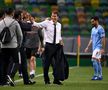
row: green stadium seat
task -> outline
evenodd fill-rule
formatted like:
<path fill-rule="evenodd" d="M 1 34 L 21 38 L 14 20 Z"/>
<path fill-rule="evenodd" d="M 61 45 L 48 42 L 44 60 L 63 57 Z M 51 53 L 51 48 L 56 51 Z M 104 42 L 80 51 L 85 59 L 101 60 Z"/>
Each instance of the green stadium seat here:
<path fill-rule="evenodd" d="M 105 24 L 105 28 L 106 36 L 108 36 L 108 24 Z M 107 22 L 108 22 L 108 21 L 107 20 Z"/>
<path fill-rule="evenodd" d="M 43 15 L 48 16 L 46 13 L 49 13 L 49 6 L 44 5 L 40 5 L 39 9 L 40 7 L 40 12 L 44 13 L 43 14 Z"/>
<path fill-rule="evenodd" d="M 84 30 L 80 32 L 81 37 L 82 36 L 86 36 L 84 37 L 89 36 L 90 36 L 90 32 L 88 30 Z"/>
<path fill-rule="evenodd" d="M 73 23 L 77 24 L 78 22 L 77 16 L 76 12 L 69 12 L 69 14 L 70 24 L 75 24 Z"/>
<path fill-rule="evenodd" d="M 20 9 L 20 10 L 24 9 L 24 6 L 21 4 L 16 4 L 15 7 L 16 9 Z"/>
<path fill-rule="evenodd" d="M 68 12 L 75 12 L 76 11 L 75 7 L 68 5 L 70 6 L 65 7 L 68 9 Z"/>
<path fill-rule="evenodd" d="M 108 6 L 108 0 L 100 0 L 100 6 Z"/>
<path fill-rule="evenodd" d="M 80 29 L 78 24 L 72 24 L 71 26 L 71 30 L 73 33 L 73 35 L 78 35 L 80 33 Z"/>
<path fill-rule="evenodd" d="M 87 24 L 85 22 L 84 24 L 80 24 L 79 26 L 81 31 L 87 31 Z"/>
<path fill-rule="evenodd" d="M 25 4 L 23 3 L 28 3 L 28 0 L 21 0 L 21 3 Z"/>
<path fill-rule="evenodd" d="M 68 12 L 64 11 L 60 12 L 59 11 L 59 15 L 62 19 L 62 17 L 68 17 Z"/>

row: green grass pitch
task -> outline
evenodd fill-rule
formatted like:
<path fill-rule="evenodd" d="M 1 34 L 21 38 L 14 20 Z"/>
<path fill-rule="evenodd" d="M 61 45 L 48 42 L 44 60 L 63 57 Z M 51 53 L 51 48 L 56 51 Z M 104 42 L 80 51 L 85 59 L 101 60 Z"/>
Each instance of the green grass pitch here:
<path fill-rule="evenodd" d="M 103 80 L 99 81 L 98 80 L 96 81 L 91 81 L 91 80 L 93 73 L 93 68 L 91 67 L 70 67 L 69 72 L 69 78 L 67 80 L 63 81 L 63 85 L 56 85 L 52 83 L 53 81 L 52 71 L 50 68 L 50 74 L 49 74 L 51 82 L 51 84 L 49 85 L 45 85 L 44 82 L 42 73 L 42 69 L 41 67 L 37 67 L 36 76 L 34 79 L 36 82 L 36 84 L 34 85 L 23 85 L 23 81 L 21 79 L 20 81 L 17 74 L 15 78 L 17 80 L 16 82 L 16 86 L 14 87 L 8 86 L 2 87 L 4 86 L 0 86 L 0 90 L 108 90 L 108 67 L 103 67 Z"/>

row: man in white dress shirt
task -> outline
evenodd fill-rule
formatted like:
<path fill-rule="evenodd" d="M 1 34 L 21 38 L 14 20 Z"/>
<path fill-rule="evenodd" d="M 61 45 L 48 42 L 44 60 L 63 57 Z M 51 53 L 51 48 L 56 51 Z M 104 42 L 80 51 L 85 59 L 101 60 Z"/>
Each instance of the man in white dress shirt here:
<path fill-rule="evenodd" d="M 38 23 L 34 22 L 33 25 L 34 26 L 38 27 L 39 28 L 45 28 L 44 34 L 45 48 L 45 52 L 44 50 L 45 58 L 43 67 L 44 65 L 44 78 L 45 84 L 50 84 L 50 80 L 48 75 L 49 67 L 51 63 L 53 58 L 54 58 L 54 64 L 55 64 L 53 68 L 54 68 L 53 71 L 53 73 L 54 79 L 53 84 L 63 85 L 62 84 L 58 78 L 57 77 L 57 70 L 56 66 L 57 62 L 57 56 L 58 50 L 61 44 L 62 46 L 63 44 L 61 34 L 61 25 L 58 21 L 58 13 L 54 11 L 53 11 L 51 15 L 51 20 L 46 20 L 42 22 Z"/>

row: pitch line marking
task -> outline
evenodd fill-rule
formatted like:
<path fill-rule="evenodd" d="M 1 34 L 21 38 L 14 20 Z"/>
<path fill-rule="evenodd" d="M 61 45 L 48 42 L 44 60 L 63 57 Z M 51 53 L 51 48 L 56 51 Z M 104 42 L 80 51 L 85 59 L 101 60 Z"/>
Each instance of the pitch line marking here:
<path fill-rule="evenodd" d="M 35 78 L 38 77 L 44 76 L 42 75 L 44 74 L 39 74 L 35 76 Z M 17 79 L 19 80 L 15 80 L 15 82 L 20 82 L 24 80 L 22 79 Z M 78 68 L 75 66 L 73 67 L 68 68 L 70 69 Z M 50 75 L 52 72 L 49 72 Z"/>

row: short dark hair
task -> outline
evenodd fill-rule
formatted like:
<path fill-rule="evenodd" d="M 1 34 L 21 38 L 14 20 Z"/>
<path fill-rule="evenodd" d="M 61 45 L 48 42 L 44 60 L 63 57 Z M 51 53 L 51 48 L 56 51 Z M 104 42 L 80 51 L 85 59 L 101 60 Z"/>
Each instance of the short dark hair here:
<path fill-rule="evenodd" d="M 94 16 L 90 19 L 94 19 L 96 22 L 96 20 L 99 21 L 99 17 L 98 16 Z"/>
<path fill-rule="evenodd" d="M 16 10 L 14 13 L 14 18 L 17 19 L 21 16 L 22 11 L 20 10 Z"/>
<path fill-rule="evenodd" d="M 5 12 L 8 16 L 9 15 L 13 13 L 14 9 L 9 7 L 6 7 Z"/>

